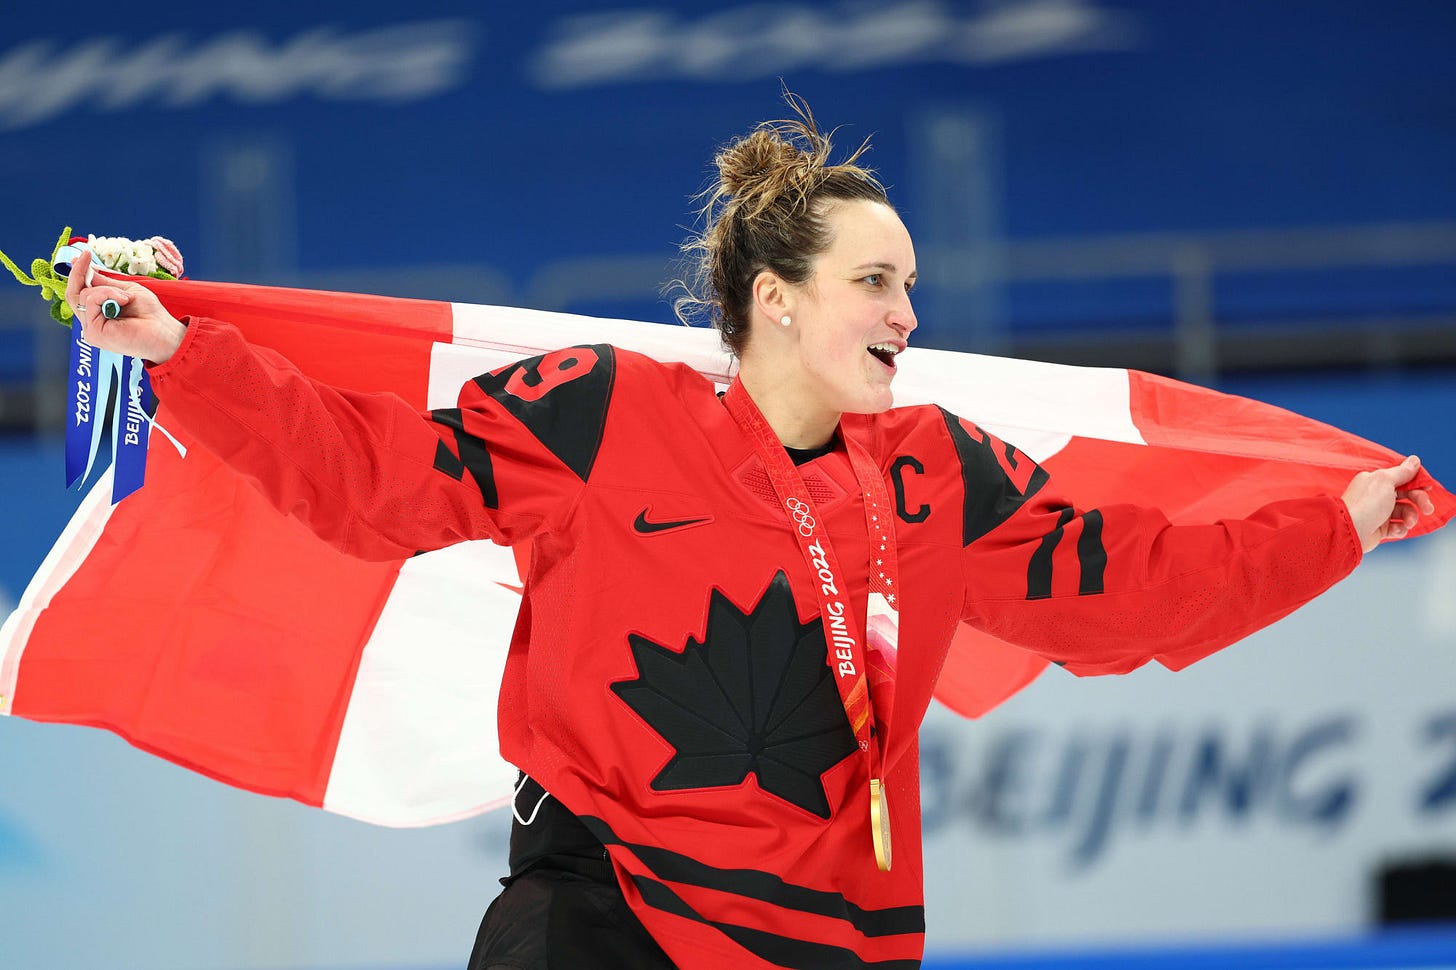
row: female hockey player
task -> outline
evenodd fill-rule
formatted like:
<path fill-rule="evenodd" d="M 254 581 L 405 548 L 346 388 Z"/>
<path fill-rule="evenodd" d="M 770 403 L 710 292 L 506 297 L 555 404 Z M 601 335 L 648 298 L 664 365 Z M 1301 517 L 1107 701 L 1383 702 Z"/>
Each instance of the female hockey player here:
<path fill-rule="evenodd" d="M 148 359 L 154 388 L 178 422 L 326 540 L 357 556 L 393 559 L 472 538 L 531 544 L 532 562 L 499 701 L 501 753 L 522 771 L 507 885 L 482 922 L 470 967 L 918 967 L 923 944 L 917 732 L 954 630 L 964 619 L 1080 673 L 1126 672 L 1153 659 L 1177 669 L 1284 615 L 1346 575 L 1381 539 L 1403 535 L 1432 504 L 1424 492 L 1406 489 L 1418 462 L 1356 475 L 1342 497 L 1294 495 L 1236 521 L 1174 528 L 1158 510 L 1123 506 L 1078 509 L 1031 459 L 966 419 L 931 406 L 892 408 L 897 356 L 914 337 L 915 250 L 878 180 L 851 160 L 831 165 L 829 143 L 803 108 L 797 120 L 765 124 L 720 152 L 704 230 L 688 247 L 701 265 L 695 292 L 741 364 L 725 395 L 694 372 L 601 345 L 563 349 L 468 381 L 455 407 L 419 414 L 393 396 L 346 392 L 314 382 L 219 319 L 174 319 L 141 285 L 103 279 L 83 287 L 88 255 L 78 260 L 67 292 L 93 345 Z M 123 308 L 115 320 L 99 310 L 111 298 Z"/>

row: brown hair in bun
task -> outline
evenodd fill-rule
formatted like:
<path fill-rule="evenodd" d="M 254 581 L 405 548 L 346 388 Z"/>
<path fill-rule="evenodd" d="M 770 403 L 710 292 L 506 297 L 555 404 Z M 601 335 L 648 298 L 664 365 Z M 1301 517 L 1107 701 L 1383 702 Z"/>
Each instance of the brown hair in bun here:
<path fill-rule="evenodd" d="M 797 285 L 811 278 L 813 257 L 827 250 L 832 242 L 823 217 L 835 201 L 863 199 L 889 205 L 885 191 L 871 171 L 854 163 L 868 147 L 868 140 L 841 164 L 830 164 L 830 137 L 819 132 L 809 108 L 803 99 L 785 90 L 784 97 L 796 118 L 765 122 L 720 150 L 715 159 L 719 179 L 703 193 L 703 232 L 688 239 L 681 247 L 690 264 L 685 294 L 674 302 L 676 313 L 683 322 L 706 314 L 732 352 L 741 356 L 748 334 L 753 280 L 766 269 Z"/>

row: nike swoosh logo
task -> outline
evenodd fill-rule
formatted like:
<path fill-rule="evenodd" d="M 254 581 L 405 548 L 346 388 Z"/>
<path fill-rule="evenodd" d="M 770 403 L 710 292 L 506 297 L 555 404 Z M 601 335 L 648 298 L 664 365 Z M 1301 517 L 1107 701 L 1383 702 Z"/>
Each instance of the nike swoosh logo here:
<path fill-rule="evenodd" d="M 644 508 L 634 520 L 633 527 L 638 534 L 647 535 L 686 528 L 691 526 L 709 523 L 713 520 L 711 516 L 680 520 L 654 522 L 647 519 L 648 508 Z"/>

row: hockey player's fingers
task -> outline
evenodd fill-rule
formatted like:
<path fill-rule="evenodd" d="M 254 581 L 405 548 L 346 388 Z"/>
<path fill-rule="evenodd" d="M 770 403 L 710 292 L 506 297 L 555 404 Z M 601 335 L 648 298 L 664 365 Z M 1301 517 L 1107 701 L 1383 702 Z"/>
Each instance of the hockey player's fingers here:
<path fill-rule="evenodd" d="M 88 251 L 84 251 L 72 262 L 66 288 L 66 303 L 76 310 L 80 305 L 80 293 L 84 286 L 84 279 L 93 255 Z"/>
<path fill-rule="evenodd" d="M 1403 460 L 1400 464 L 1376 471 L 1375 474 L 1384 478 L 1388 481 L 1392 488 L 1398 488 L 1410 482 L 1420 470 L 1420 458 L 1414 454 Z"/>
<path fill-rule="evenodd" d="M 1419 471 L 1421 461 L 1415 456 L 1410 456 L 1398 465 L 1356 474 L 1351 480 L 1342 497 L 1358 534 L 1364 552 L 1369 552 L 1385 539 L 1403 537 L 1415 523 L 1405 523 L 1404 512 L 1396 514 L 1397 499 L 1403 485 L 1409 483 Z M 1418 507 L 1410 501 L 1403 506 L 1415 513 Z M 1421 490 L 1403 490 L 1413 493 Z"/>
<path fill-rule="evenodd" d="M 1430 515 L 1435 513 L 1435 506 L 1427 489 L 1397 490 L 1397 500 L 1401 502 L 1407 502 L 1421 514 Z"/>

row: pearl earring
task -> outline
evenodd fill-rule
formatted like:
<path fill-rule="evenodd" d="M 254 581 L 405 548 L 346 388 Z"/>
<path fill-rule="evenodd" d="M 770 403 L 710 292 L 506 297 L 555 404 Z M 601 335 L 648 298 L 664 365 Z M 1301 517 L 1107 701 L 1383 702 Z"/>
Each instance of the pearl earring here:
<path fill-rule="evenodd" d="M 790 316 L 786 314 L 779 321 L 782 326 L 787 327 L 791 325 L 792 321 Z"/>

